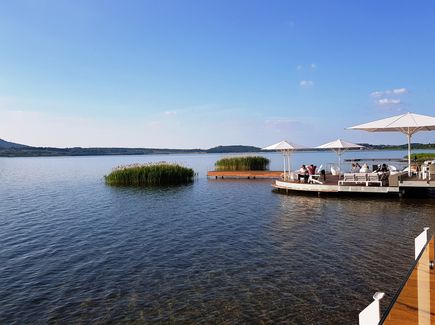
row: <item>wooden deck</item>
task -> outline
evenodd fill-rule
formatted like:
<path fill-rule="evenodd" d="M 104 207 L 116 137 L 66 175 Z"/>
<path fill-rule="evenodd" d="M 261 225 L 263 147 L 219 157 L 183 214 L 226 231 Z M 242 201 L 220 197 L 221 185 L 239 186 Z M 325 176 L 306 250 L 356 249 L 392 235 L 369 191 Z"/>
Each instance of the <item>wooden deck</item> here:
<path fill-rule="evenodd" d="M 370 184 L 368 185 L 348 182 L 338 185 L 339 177 L 327 173 L 326 180 L 321 184 L 312 183 L 312 184 L 302 182 L 282 180 L 282 171 L 209 171 L 206 176 L 218 179 L 275 179 L 273 186 L 278 191 L 288 193 L 293 192 L 310 193 L 315 193 L 319 195 L 323 193 L 336 194 L 383 194 L 387 195 L 392 194 L 399 195 L 401 198 L 405 193 L 412 192 L 423 189 L 435 189 L 435 180 L 422 180 L 415 176 L 411 177 L 404 175 L 399 176 L 397 175 L 389 180 L 389 186 L 379 186 L 382 184 Z"/>
<path fill-rule="evenodd" d="M 208 177 L 215 177 L 216 179 L 221 178 L 221 179 L 226 178 L 241 178 L 254 179 L 258 178 L 275 179 L 280 179 L 283 172 L 281 171 L 209 171 L 207 174 Z"/>
<path fill-rule="evenodd" d="M 415 324 L 424 325 L 435 324 L 435 270 L 430 263 L 434 260 L 434 238 L 433 236 L 421 254 L 419 259 L 398 295 L 390 310 L 389 309 L 380 324 L 393 325 L 405 325 Z"/>
<path fill-rule="evenodd" d="M 389 186 L 380 186 L 380 184 L 371 184 L 367 186 L 364 184 L 353 184 L 350 182 L 339 185 L 338 182 L 338 176 L 327 175 L 327 181 L 322 184 L 315 184 L 300 183 L 296 181 L 286 181 L 279 179 L 272 185 L 276 190 L 288 193 L 292 191 L 303 192 L 317 192 L 318 194 L 325 193 L 336 193 L 387 194 L 394 194 L 402 196 L 406 193 L 424 189 L 435 189 L 435 180 L 422 180 L 415 176 L 413 177 L 404 176 L 399 180 L 390 179 Z"/>
<path fill-rule="evenodd" d="M 373 186 L 351 185 L 338 185 L 338 176 L 329 176 L 324 184 L 312 184 L 302 183 L 291 181 L 287 181 L 277 180 L 272 186 L 276 189 L 285 191 L 287 194 L 289 191 L 308 192 L 314 192 L 319 194 L 324 193 L 367 193 L 380 194 L 399 193 L 399 187 L 381 186 Z"/>

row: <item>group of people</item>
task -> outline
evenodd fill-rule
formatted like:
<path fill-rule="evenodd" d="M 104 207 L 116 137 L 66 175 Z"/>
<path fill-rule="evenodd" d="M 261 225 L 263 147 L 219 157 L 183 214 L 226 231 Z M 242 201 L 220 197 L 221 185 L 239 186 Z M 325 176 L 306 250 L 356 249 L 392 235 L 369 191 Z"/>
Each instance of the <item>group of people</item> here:
<path fill-rule="evenodd" d="M 369 173 L 373 172 L 381 175 L 380 178 L 388 178 L 389 170 L 388 166 L 385 164 L 373 165 L 373 169 L 372 171 L 366 162 L 362 166 L 357 162 L 354 163 L 352 163 L 352 172 L 357 173 Z M 297 181 L 299 182 L 303 181 L 305 183 L 309 182 L 310 176 L 316 175 L 316 170 L 317 166 L 312 164 L 308 165 L 302 165 L 297 172 Z M 324 169 L 323 169 L 317 173 L 320 180 L 326 181 L 326 173 Z"/>
<path fill-rule="evenodd" d="M 352 163 L 352 172 L 368 173 L 373 172 L 380 172 L 385 173 L 389 172 L 389 168 L 388 167 L 385 163 L 381 165 L 380 164 L 376 165 L 373 165 L 373 171 L 371 171 L 369 166 L 365 163 L 361 166 L 357 161 L 356 163 Z"/>
<path fill-rule="evenodd" d="M 310 176 L 316 175 L 316 169 L 318 167 L 312 164 L 311 164 L 307 166 L 306 165 L 302 165 L 300 169 L 297 172 L 298 178 L 298 182 L 301 182 L 302 179 L 306 184 L 308 181 Z M 326 175 L 325 170 L 321 170 L 320 173 L 320 178 L 324 181 L 326 181 Z"/>

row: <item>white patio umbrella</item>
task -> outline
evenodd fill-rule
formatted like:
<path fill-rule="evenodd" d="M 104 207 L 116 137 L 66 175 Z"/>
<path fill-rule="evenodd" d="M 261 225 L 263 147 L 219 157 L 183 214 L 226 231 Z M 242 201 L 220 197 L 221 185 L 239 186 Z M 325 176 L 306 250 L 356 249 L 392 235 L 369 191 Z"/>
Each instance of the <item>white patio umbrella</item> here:
<path fill-rule="evenodd" d="M 431 131 L 435 130 L 435 117 L 427 116 L 408 112 L 408 113 L 387 118 L 347 128 L 354 130 L 362 130 L 372 132 L 401 132 L 407 135 L 408 145 L 408 173 L 411 177 L 411 139 L 414 134 L 420 131 Z"/>
<path fill-rule="evenodd" d="M 284 140 L 269 146 L 262 148 L 262 150 L 277 151 L 281 151 L 283 155 L 283 167 L 284 177 L 286 174 L 286 162 L 287 160 L 288 168 L 288 172 L 292 171 L 291 170 L 290 157 L 292 152 L 297 149 L 303 149 L 304 147 L 302 146 L 290 143 Z"/>
<path fill-rule="evenodd" d="M 330 149 L 336 152 L 336 153 L 338 157 L 339 165 L 339 174 L 341 174 L 341 156 L 346 150 L 353 149 L 359 149 L 364 148 L 363 146 L 349 142 L 339 139 L 332 141 L 316 147 L 318 149 Z"/>

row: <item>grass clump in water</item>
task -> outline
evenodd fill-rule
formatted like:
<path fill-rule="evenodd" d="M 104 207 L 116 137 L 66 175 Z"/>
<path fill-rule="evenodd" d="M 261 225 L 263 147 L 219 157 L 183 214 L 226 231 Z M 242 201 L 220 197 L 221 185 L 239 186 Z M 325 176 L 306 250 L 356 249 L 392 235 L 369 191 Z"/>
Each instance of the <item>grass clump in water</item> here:
<path fill-rule="evenodd" d="M 415 160 L 415 158 L 418 160 L 416 161 L 421 163 L 427 160 L 434 160 L 435 158 L 435 153 L 418 153 L 416 154 L 411 154 L 411 160 Z M 408 159 L 408 155 L 407 155 L 403 158 Z"/>
<path fill-rule="evenodd" d="M 217 161 L 215 165 L 217 171 L 238 171 L 261 170 L 267 170 L 270 162 L 267 158 L 260 156 L 248 156 L 244 157 L 233 157 L 223 158 Z"/>
<path fill-rule="evenodd" d="M 109 175 L 105 176 L 106 184 L 116 186 L 149 186 L 185 184 L 193 181 L 194 173 L 193 169 L 184 167 L 180 165 L 163 162 L 158 163 L 139 164 L 120 166 L 115 168 Z"/>

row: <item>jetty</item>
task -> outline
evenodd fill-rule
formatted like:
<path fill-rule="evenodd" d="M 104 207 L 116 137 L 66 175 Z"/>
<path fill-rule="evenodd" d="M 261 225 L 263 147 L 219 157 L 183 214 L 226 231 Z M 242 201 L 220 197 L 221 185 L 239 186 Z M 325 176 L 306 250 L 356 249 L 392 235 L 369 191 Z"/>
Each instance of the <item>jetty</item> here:
<path fill-rule="evenodd" d="M 419 131 L 435 131 L 435 117 L 422 115 L 408 112 L 403 114 L 347 128 L 353 130 L 363 130 L 369 132 L 399 132 L 407 135 L 408 143 L 407 168 L 399 172 L 396 167 L 390 168 L 384 163 L 382 167 L 377 165 L 371 171 L 367 164 L 358 167 L 359 172 L 341 174 L 341 155 L 348 150 L 363 150 L 364 146 L 339 139 L 314 147 L 318 149 L 333 150 L 338 156 L 338 168 L 331 169 L 331 175 L 326 175 L 326 170 L 319 168 L 320 175 L 316 174 L 316 166 L 310 165 L 303 165 L 299 171 L 292 172 L 290 166 L 290 154 L 298 148 L 285 141 L 263 148 L 263 150 L 277 150 L 283 153 L 284 159 L 283 178 L 275 181 L 273 186 L 277 191 L 294 192 L 311 192 L 319 195 L 323 193 L 334 194 L 364 193 L 371 194 L 397 194 L 402 197 L 407 191 L 419 191 L 425 189 L 435 189 L 435 161 L 430 159 L 417 166 L 417 162 L 411 163 L 411 137 Z M 351 170 L 356 171 L 356 165 Z M 301 176 L 304 182 L 300 182 Z M 353 158 L 353 162 L 358 160 Z"/>
<path fill-rule="evenodd" d="M 346 173 L 342 176 L 326 175 L 326 180 L 319 181 L 319 178 L 312 179 L 305 183 L 290 179 L 282 179 L 276 180 L 272 186 L 278 192 L 283 192 L 287 194 L 294 192 L 313 193 L 318 195 L 327 194 L 395 194 L 401 197 L 407 193 L 417 190 L 430 189 L 435 189 L 435 177 L 420 178 L 418 175 L 409 176 L 407 172 L 399 172 L 390 174 L 387 178 L 383 179 L 381 173 Z"/>
<path fill-rule="evenodd" d="M 265 179 L 278 179 L 282 177 L 283 171 L 267 171 L 269 170 L 256 171 L 250 170 L 252 171 L 209 171 L 207 174 L 208 177 L 213 177 L 217 179 L 232 178 L 256 179 L 258 178 Z"/>

